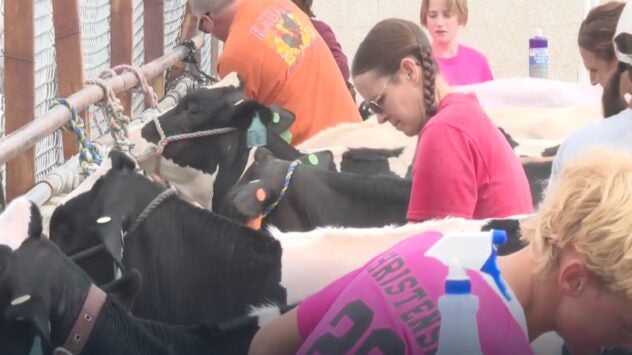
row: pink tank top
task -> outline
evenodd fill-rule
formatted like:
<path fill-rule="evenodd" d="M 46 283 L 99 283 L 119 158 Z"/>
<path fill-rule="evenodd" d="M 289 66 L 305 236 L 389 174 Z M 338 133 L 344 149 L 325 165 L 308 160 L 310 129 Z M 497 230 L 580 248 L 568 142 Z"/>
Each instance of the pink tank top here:
<path fill-rule="evenodd" d="M 347 275 L 301 303 L 298 308 L 298 323 L 301 336 L 305 341 L 297 354 L 431 354 L 437 351 L 441 317 L 437 305 L 438 298 L 444 294 L 444 282 L 448 272 L 447 266 L 434 258 L 424 256 L 425 252 L 443 236 L 438 233 L 426 232 L 406 240 L 373 259 L 362 268 Z M 509 304 L 496 288 L 488 283 L 478 271 L 467 270 L 472 286 L 472 293 L 480 298 L 477 319 L 481 348 L 484 354 L 532 354 L 527 334 L 510 309 Z"/>

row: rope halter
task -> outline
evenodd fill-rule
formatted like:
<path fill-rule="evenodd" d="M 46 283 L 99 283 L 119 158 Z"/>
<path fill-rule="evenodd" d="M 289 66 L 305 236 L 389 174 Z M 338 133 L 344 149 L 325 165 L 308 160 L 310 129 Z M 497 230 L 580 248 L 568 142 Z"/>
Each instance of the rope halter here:
<path fill-rule="evenodd" d="M 234 127 L 229 127 L 219 128 L 195 132 L 179 134 L 168 136 L 165 133 L 157 116 L 154 116 L 152 119 L 155 125 L 159 135 L 160 139 L 157 144 L 156 155 L 161 155 L 168 144 L 173 142 L 216 135 L 228 133 L 238 129 Z"/>
<path fill-rule="evenodd" d="M 265 208 L 262 213 L 263 218 L 267 217 L 278 205 L 284 197 L 288 189 L 292 179 L 294 173 L 298 165 L 302 163 L 298 159 L 291 162 L 288 167 L 287 172 L 284 179 L 283 186 L 280 192 L 278 199 L 273 203 Z"/>

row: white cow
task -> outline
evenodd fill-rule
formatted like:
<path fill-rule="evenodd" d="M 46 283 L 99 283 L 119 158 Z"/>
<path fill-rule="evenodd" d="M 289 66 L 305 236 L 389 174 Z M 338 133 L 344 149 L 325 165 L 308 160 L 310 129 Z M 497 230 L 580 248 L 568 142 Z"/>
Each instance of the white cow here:
<path fill-rule="evenodd" d="M 333 281 L 351 271 L 362 266 L 373 257 L 386 250 L 405 239 L 425 231 L 454 232 L 480 231 L 491 219 L 479 220 L 470 220 L 459 218 L 448 218 L 392 227 L 394 226 L 376 228 L 344 228 L 330 227 L 320 228 L 307 232 L 281 232 L 273 226 L 269 228 L 270 233 L 281 243 L 283 251 L 282 262 L 282 284 L 288 289 L 288 303 L 296 302 L 321 289 Z M 528 216 L 521 215 L 508 218 L 520 220 Z"/>
<path fill-rule="evenodd" d="M 388 149 L 404 148 L 400 156 L 388 159 L 390 171 L 401 177 L 405 177 L 409 166 L 412 163 L 416 149 L 417 137 L 409 137 L 398 131 L 391 124 L 379 124 L 374 116 L 365 121 L 354 123 L 342 123 L 336 126 L 324 130 L 300 144 L 296 148 L 304 152 L 313 152 L 325 150 L 329 150 L 333 152 L 335 165 L 339 167 L 342 159 L 342 155 L 350 148 L 365 148 Z"/>

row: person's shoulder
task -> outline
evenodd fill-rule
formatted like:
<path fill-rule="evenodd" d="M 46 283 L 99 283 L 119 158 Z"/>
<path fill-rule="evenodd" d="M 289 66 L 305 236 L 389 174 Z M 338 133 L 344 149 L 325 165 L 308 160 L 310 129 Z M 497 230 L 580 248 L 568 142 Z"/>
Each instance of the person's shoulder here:
<path fill-rule="evenodd" d="M 559 157 L 555 158 L 560 160 L 560 162 L 569 160 L 582 151 L 592 146 L 628 147 L 632 150 L 632 143 L 627 138 L 629 133 L 632 129 L 632 109 L 627 109 L 613 116 L 608 117 L 583 127 L 573 133 L 562 143 L 558 152 Z"/>
<path fill-rule="evenodd" d="M 613 135 L 626 132 L 632 127 L 632 109 L 627 109 L 617 114 L 590 124 L 581 128 L 569 136 L 569 138 L 563 143 L 570 144 L 577 142 L 581 142 L 585 140 L 594 141 L 605 136 L 609 138 Z"/>
<path fill-rule="evenodd" d="M 436 117 L 437 118 L 436 122 L 469 119 L 474 116 L 481 117 L 486 117 L 486 116 L 475 94 L 471 93 L 463 93 L 455 92 L 447 95 L 441 100 Z"/>

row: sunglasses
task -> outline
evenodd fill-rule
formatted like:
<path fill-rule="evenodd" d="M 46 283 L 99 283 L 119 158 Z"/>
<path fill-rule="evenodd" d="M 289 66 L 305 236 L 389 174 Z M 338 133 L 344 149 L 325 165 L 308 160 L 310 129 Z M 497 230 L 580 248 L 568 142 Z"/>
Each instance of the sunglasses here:
<path fill-rule="evenodd" d="M 372 100 L 366 101 L 367 105 L 371 111 L 375 114 L 383 114 L 384 110 L 383 106 L 385 98 L 385 92 L 387 88 L 392 82 L 397 73 L 396 71 L 390 78 L 386 83 L 380 93 Z"/>

